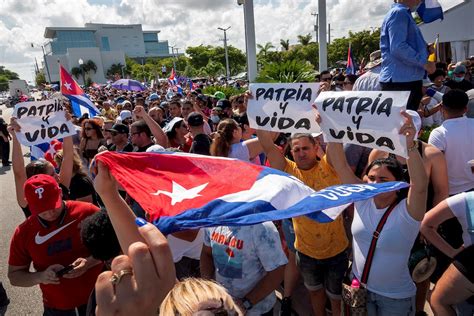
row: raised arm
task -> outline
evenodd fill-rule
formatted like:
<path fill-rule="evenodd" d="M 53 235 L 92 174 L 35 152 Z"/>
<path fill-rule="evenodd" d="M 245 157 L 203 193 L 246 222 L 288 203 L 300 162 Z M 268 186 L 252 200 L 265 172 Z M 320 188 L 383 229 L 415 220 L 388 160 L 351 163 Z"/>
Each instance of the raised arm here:
<path fill-rule="evenodd" d="M 416 220 L 421 221 L 423 218 L 426 210 L 428 179 L 424 166 L 422 158 L 418 150 L 417 144 L 414 140 L 416 132 L 411 116 L 403 111 L 402 114 L 406 120 L 405 124 L 401 128 L 400 133 L 406 135 L 408 151 L 408 157 L 407 161 L 408 171 L 410 175 L 410 187 L 408 192 L 407 207 L 409 214 Z"/>
<path fill-rule="evenodd" d="M 342 183 L 347 184 L 355 184 L 362 183 L 362 180 L 356 176 L 351 168 L 348 163 L 344 152 L 342 143 L 333 143 L 331 142 L 327 144 L 326 152 L 327 154 L 327 159 L 329 163 L 337 173 Z"/>
<path fill-rule="evenodd" d="M 20 132 L 20 127 L 16 121 L 16 118 L 12 117 L 8 129 L 9 132 L 12 136 L 12 167 L 14 175 L 17 202 L 20 207 L 24 208 L 28 205 L 25 198 L 23 186 L 27 179 L 22 150 L 21 145 L 17 139 L 16 132 Z"/>
<path fill-rule="evenodd" d="M 72 136 L 64 137 L 63 144 L 63 158 L 60 169 L 59 174 L 59 183 L 65 187 L 69 189 L 72 176 L 73 176 L 73 170 L 74 150 Z"/>
<path fill-rule="evenodd" d="M 286 167 L 286 160 L 283 154 L 274 143 L 273 138 L 274 133 L 270 132 L 261 130 L 257 130 L 256 132 L 259 141 L 270 163 L 271 167 L 283 171 Z"/>
<path fill-rule="evenodd" d="M 136 217 L 130 208 L 120 195 L 118 191 L 116 181 L 110 173 L 107 167 L 99 161 L 98 166 L 97 175 L 94 181 L 94 186 L 102 201 L 106 209 L 118 238 L 121 247 L 124 254 L 128 255 L 129 247 L 136 241 L 144 242 L 143 236 L 139 233 L 138 228 L 135 222 Z"/>
<path fill-rule="evenodd" d="M 244 143 L 247 147 L 249 151 L 249 155 L 251 159 L 253 159 L 264 151 L 262 146 L 258 138 L 252 138 L 254 139 L 245 140 Z"/>
<path fill-rule="evenodd" d="M 134 110 L 134 114 L 139 118 L 143 119 L 150 129 L 152 133 L 155 138 L 155 143 L 160 145 L 164 147 L 164 148 L 168 148 L 169 146 L 168 142 L 168 138 L 158 123 L 152 119 L 142 106 L 136 106 Z"/>

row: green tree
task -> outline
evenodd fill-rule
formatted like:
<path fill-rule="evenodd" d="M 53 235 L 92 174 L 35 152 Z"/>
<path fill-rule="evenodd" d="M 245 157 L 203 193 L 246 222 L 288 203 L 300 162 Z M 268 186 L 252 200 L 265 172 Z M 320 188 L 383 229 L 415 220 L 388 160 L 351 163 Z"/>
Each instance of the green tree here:
<path fill-rule="evenodd" d="M 312 37 L 310 33 L 309 33 L 305 35 L 298 35 L 297 38 L 299 43 L 303 46 L 304 46 L 308 45 L 311 41 Z"/>
<path fill-rule="evenodd" d="M 256 82 L 281 83 L 310 82 L 314 82 L 316 73 L 314 67 L 310 63 L 297 60 L 292 60 L 279 63 L 269 63 L 264 65 L 257 78 L 256 77 Z"/>
<path fill-rule="evenodd" d="M 225 65 L 225 51 L 223 47 L 206 46 L 201 45 L 194 47 L 188 47 L 186 52 L 189 57 L 188 62 L 194 69 L 198 69 L 200 73 L 202 68 L 206 68 L 210 61 L 224 65 Z M 236 48 L 229 44 L 228 49 L 229 65 L 231 74 L 235 74 L 239 72 L 245 68 L 246 62 L 246 57 L 244 53 L 240 50 Z"/>
<path fill-rule="evenodd" d="M 259 49 L 259 53 L 257 54 L 263 54 L 264 58 L 271 49 L 275 48 L 271 42 L 268 42 L 264 44 L 266 45 L 257 44 L 257 48 Z"/>
<path fill-rule="evenodd" d="M 7 69 L 3 66 L 0 66 L 0 91 L 7 91 L 8 89 L 8 81 L 11 80 L 19 79 L 19 78 L 18 74 Z"/>
<path fill-rule="evenodd" d="M 290 46 L 289 41 L 289 39 L 280 39 L 280 44 L 282 47 L 284 51 L 288 51 Z"/>
<path fill-rule="evenodd" d="M 122 67 L 125 67 L 120 63 L 113 63 L 110 68 L 107 70 L 106 75 L 109 78 L 113 78 L 115 74 L 120 74 L 118 75 L 122 76 Z"/>
<path fill-rule="evenodd" d="M 46 79 L 44 73 L 41 71 L 37 73 L 35 77 L 35 82 L 37 87 L 41 87 L 40 86 L 46 83 Z"/>

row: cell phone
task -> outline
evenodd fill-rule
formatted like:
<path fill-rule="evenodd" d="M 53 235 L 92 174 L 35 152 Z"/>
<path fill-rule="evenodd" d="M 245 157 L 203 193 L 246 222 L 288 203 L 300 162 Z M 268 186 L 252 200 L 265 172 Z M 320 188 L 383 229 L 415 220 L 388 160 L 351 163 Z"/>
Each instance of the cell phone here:
<path fill-rule="evenodd" d="M 56 276 L 59 277 L 61 277 L 74 269 L 75 266 L 71 264 L 67 266 L 60 270 L 56 272 Z"/>

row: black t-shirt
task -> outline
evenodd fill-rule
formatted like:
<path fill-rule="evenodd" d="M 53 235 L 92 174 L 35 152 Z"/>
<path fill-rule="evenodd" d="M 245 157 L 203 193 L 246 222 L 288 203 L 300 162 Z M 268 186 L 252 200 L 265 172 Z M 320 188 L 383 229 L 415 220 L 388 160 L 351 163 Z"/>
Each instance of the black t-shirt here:
<path fill-rule="evenodd" d="M 147 149 L 153 145 L 155 144 L 151 143 L 147 145 L 142 147 L 135 147 L 133 151 L 136 152 L 146 152 Z"/>
<path fill-rule="evenodd" d="M 463 91 L 466 92 L 469 90 L 473 89 L 473 87 L 472 83 L 466 80 L 460 81 L 462 82 L 457 82 L 453 80 L 449 80 L 445 85 L 452 89 L 458 89 Z"/>
<path fill-rule="evenodd" d="M 76 200 L 87 196 L 92 195 L 93 200 L 93 204 L 97 205 L 97 198 L 95 190 L 93 186 L 92 180 L 88 177 L 80 174 L 75 174 L 71 179 L 69 190 L 68 190 L 62 185 L 59 186 L 62 188 L 63 194 L 63 200 Z"/>
<path fill-rule="evenodd" d="M 121 152 L 132 152 L 134 149 L 133 145 L 131 143 L 127 143 L 127 144 L 123 149 Z M 111 147 L 110 145 L 109 151 L 116 151 L 116 146 L 114 143 Z"/>
<path fill-rule="evenodd" d="M 190 153 L 205 155 L 210 155 L 210 145 L 211 147 L 212 140 L 208 135 L 204 134 L 197 134 L 193 139 L 192 145 L 191 146 Z"/>

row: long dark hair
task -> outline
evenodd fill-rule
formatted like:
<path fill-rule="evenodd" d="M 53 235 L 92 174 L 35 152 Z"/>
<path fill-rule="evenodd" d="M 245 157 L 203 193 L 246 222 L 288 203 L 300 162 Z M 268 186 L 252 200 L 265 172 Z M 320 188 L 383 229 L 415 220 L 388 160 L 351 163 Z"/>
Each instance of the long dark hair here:
<path fill-rule="evenodd" d="M 365 173 L 367 177 L 371 169 L 375 166 L 385 166 L 388 170 L 394 177 L 396 181 L 403 181 L 407 182 L 408 180 L 407 171 L 403 168 L 401 164 L 397 159 L 392 157 L 384 158 L 373 160 L 368 166 Z M 397 193 L 398 200 L 400 200 L 407 197 L 408 193 L 408 188 L 399 190 Z"/>
<path fill-rule="evenodd" d="M 99 139 L 103 139 L 104 137 L 101 129 L 101 125 L 99 121 L 94 119 L 87 119 L 82 122 L 82 128 L 81 137 L 84 139 L 88 138 L 87 137 L 85 130 L 85 126 L 88 122 L 96 132 L 97 138 Z"/>
<path fill-rule="evenodd" d="M 239 127 L 236 121 L 232 119 L 224 119 L 218 124 L 215 136 L 211 145 L 210 150 L 211 155 L 214 156 L 228 157 L 233 138 L 233 132 Z"/>

